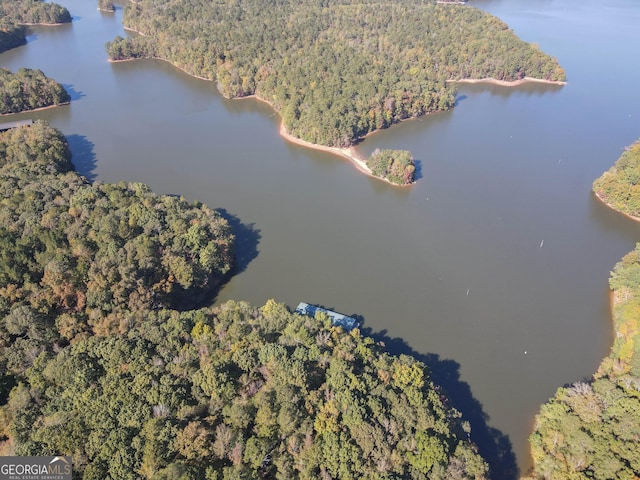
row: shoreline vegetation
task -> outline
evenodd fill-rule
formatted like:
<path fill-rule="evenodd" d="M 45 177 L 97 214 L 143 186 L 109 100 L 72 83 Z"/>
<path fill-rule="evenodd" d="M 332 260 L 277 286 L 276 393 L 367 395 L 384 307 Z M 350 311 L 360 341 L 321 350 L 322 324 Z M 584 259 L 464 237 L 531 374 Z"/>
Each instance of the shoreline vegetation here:
<path fill-rule="evenodd" d="M 640 243 L 615 266 L 609 279 L 611 312 L 614 334 L 610 352 L 602 361 L 591 379 L 560 388 L 550 400 L 542 406 L 535 420 L 534 431 L 530 438 L 531 449 L 534 466 L 526 478 L 538 480 L 550 478 L 592 478 L 623 479 L 640 477 Z M 593 191 L 598 199 L 610 208 L 634 221 L 640 221 L 637 215 L 640 208 L 640 139 L 625 150 L 612 167 L 594 182 Z"/>
<path fill-rule="evenodd" d="M 357 150 L 355 146 L 341 148 L 312 143 L 297 137 L 288 132 L 281 117 L 280 116 L 279 135 L 285 140 L 296 145 L 318 151 L 326 152 L 348 160 L 361 172 L 373 178 L 389 183 L 390 185 L 403 187 L 412 185 L 413 183 L 401 185 L 393 182 L 386 178 L 375 175 L 368 166 L 365 159 Z M 146 58 L 132 58 L 115 60 L 107 59 L 111 63 L 119 63 L 145 59 L 162 61 L 168 64 L 193 78 L 206 81 L 214 81 L 209 78 L 195 75 L 190 72 L 185 68 L 181 68 L 165 58 L 156 57 Z M 218 87 L 219 93 L 225 98 L 229 100 L 256 100 L 267 104 L 279 114 L 271 102 L 255 94 L 241 97 L 225 97 Z M 375 131 L 369 134 L 375 133 Z"/>
<path fill-rule="evenodd" d="M 552 80 L 542 79 L 531 77 L 525 77 L 521 79 L 507 81 L 490 78 L 474 79 L 466 78 L 455 80 L 449 80 L 447 81 L 453 83 L 472 84 L 488 84 L 509 87 L 514 87 L 530 83 L 535 83 L 551 85 L 566 85 L 567 81 Z"/>
<path fill-rule="evenodd" d="M 528 82 L 563 84 L 566 77 L 557 60 L 518 38 L 504 22 L 476 8 L 456 8 L 410 0 L 408 4 L 380 3 L 369 0 L 346 0 L 323 8 L 310 0 L 283 0 L 276 9 L 265 12 L 259 0 L 242 0 L 229 5 L 188 0 L 173 0 L 165 8 L 150 0 L 141 0 L 125 7 L 123 26 L 137 36 L 117 37 L 106 45 L 108 56 L 113 61 L 140 58 L 161 59 L 195 77 L 214 80 L 224 98 L 254 97 L 266 101 L 281 116 L 286 138 L 300 140 L 303 146 L 327 151 L 348 159 L 361 171 L 369 174 L 371 168 L 353 148 L 370 134 L 406 120 L 454 108 L 457 83 L 489 83 L 512 86 Z"/>
<path fill-rule="evenodd" d="M 71 104 L 70 100 L 58 104 L 40 107 L 32 109 L 26 110 L 22 110 L 18 112 L 6 113 L 0 113 L 0 118 L 5 117 L 26 113 L 30 113 L 44 110 L 53 109 L 62 106 L 67 106 Z"/>
<path fill-rule="evenodd" d="M 72 22 L 72 17 L 67 9 L 59 4 L 46 2 L 42 0 L 33 0 L 29 2 L 17 0 L 0 0 L 0 15 L 5 23 L 23 26 L 33 26 L 37 25 L 50 26 L 60 25 Z"/>
<path fill-rule="evenodd" d="M 612 167 L 601 175 L 593 184 L 593 191 L 597 198 L 610 208 L 635 221 L 640 221 L 640 184 L 638 180 L 640 176 L 640 141 L 639 139 L 625 149 Z"/>

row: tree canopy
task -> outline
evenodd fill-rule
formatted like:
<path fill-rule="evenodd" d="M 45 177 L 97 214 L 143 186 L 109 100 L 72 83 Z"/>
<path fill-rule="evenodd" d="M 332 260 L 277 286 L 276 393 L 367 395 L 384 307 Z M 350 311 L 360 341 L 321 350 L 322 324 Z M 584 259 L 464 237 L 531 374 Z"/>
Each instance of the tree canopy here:
<path fill-rule="evenodd" d="M 72 21 L 71 15 L 67 9 L 58 4 L 54 3 L 46 2 L 42 0 L 0 0 L 0 18 L 4 17 L 7 20 L 12 23 L 21 25 L 36 24 L 50 24 L 67 23 Z"/>
<path fill-rule="evenodd" d="M 15 74 L 4 68 L 0 68 L 0 114 L 16 113 L 51 106 L 64 104 L 70 102 L 70 97 L 65 88 L 54 80 L 49 78 L 41 71 L 24 68 L 20 68 Z"/>
<path fill-rule="evenodd" d="M 281 114 L 286 129 L 295 136 L 316 144 L 345 147 L 368 133 L 404 119 L 453 108 L 456 87 L 450 80 L 491 77 L 501 80 L 517 80 L 526 76 L 549 80 L 565 80 L 564 72 L 554 59 L 516 37 L 503 22 L 477 9 L 465 6 L 439 5 L 432 1 L 386 2 L 378 0 L 343 0 L 333 3 L 320 0 L 279 0 L 267 8 L 258 0 L 211 1 L 197 0 L 143 0 L 127 5 L 124 15 L 124 26 L 144 34 L 126 39 L 118 38 L 107 45 L 108 56 L 113 60 L 147 57 L 162 58 L 194 75 L 216 81 L 221 92 L 229 98 L 255 94 L 267 101 Z"/>
<path fill-rule="evenodd" d="M 290 312 L 284 305 L 270 301 L 258 309 L 243 302 L 228 302 L 215 308 L 197 306 L 200 293 L 218 282 L 231 268 L 233 237 L 225 220 L 207 207 L 170 196 L 154 195 L 144 184 L 91 184 L 73 171 L 65 137 L 44 122 L 0 133 L 0 426 L 0 454 L 34 455 L 59 454 L 72 455 L 75 477 L 86 479 L 344 479 L 440 479 L 484 478 L 488 468 L 468 439 L 469 427 L 432 382 L 427 367 L 410 356 L 393 357 L 357 329 L 347 333 L 322 313 L 313 318 Z"/>

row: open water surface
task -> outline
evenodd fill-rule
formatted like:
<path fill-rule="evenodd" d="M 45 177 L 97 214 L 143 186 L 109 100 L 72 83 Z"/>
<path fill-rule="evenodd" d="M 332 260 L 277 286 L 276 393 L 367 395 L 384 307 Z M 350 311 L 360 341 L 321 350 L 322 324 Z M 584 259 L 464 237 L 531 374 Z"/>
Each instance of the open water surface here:
<path fill-rule="evenodd" d="M 166 63 L 149 61 L 109 64 L 103 44 L 121 34 L 121 8 L 114 14 L 99 13 L 91 0 L 60 0 L 75 16 L 72 25 L 32 28 L 28 44 L 0 55 L 0 66 L 38 68 L 65 85 L 74 96 L 71 105 L 13 118 L 44 118 L 69 137 L 78 170 L 90 178 L 106 182 L 135 181 L 147 183 L 158 193 L 178 194 L 223 210 L 239 226 L 240 272 L 222 290 L 215 301 L 246 300 L 260 306 L 270 297 L 294 307 L 302 300 L 361 317 L 368 332 L 385 341 L 391 350 L 415 353 L 432 366 L 434 377 L 447 388 L 452 401 L 472 423 L 473 436 L 502 478 L 514 478 L 530 466 L 527 440 L 536 411 L 560 386 L 591 376 L 613 340 L 607 282 L 612 266 L 640 240 L 640 226 L 598 204 L 591 193 L 591 182 L 615 162 L 624 147 L 640 136 L 640 56 L 640 4 L 635 0 L 588 1 L 554 0 L 471 0 L 473 4 L 503 19 L 519 35 L 559 59 L 570 81 L 564 86 L 529 85 L 513 88 L 473 85 L 459 87 L 459 103 L 453 111 L 411 121 L 373 135 L 359 146 L 365 155 L 377 148 L 409 148 L 419 163 L 421 179 L 411 188 L 399 189 L 362 175 L 346 160 L 286 143 L 277 134 L 279 119 L 265 104 L 252 100 L 224 100 L 212 83 L 191 78 Z"/>

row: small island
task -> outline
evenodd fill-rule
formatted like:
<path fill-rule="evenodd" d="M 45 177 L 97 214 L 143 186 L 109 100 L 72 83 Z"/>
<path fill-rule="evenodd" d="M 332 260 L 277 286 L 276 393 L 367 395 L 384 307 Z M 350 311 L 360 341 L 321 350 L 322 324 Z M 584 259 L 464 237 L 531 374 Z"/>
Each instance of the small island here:
<path fill-rule="evenodd" d="M 106 45 L 110 61 L 150 58 L 165 60 L 193 76 L 215 81 L 221 93 L 228 98 L 256 97 L 269 103 L 282 117 L 285 132 L 311 146 L 349 149 L 371 133 L 405 120 L 454 108 L 457 81 L 489 78 L 509 84 L 527 79 L 556 83 L 565 81 L 565 73 L 556 60 L 533 46 L 517 38 L 504 22 L 474 7 L 458 8 L 430 1 L 386 2 L 347 0 L 335 4 L 321 5 L 298 0 L 282 0 L 277 8 L 265 10 L 260 0 L 241 0 L 231 3 L 176 0 L 167 5 L 149 0 L 140 0 L 125 7 L 123 22 L 126 28 L 139 34 L 128 38 L 118 37 Z"/>
<path fill-rule="evenodd" d="M 0 115 L 12 114 L 63 105 L 70 102 L 70 96 L 63 86 L 47 76 L 41 71 L 37 69 L 20 68 L 16 73 L 12 73 L 8 69 L 0 68 Z"/>
<path fill-rule="evenodd" d="M 98 9 L 103 12 L 111 13 L 115 12 L 115 6 L 112 0 L 98 0 Z"/>
<path fill-rule="evenodd" d="M 367 165 L 373 173 L 375 175 L 397 185 L 408 185 L 413 184 L 416 167 L 410 151 L 404 150 L 376 149 L 371 155 L 367 161 Z"/>

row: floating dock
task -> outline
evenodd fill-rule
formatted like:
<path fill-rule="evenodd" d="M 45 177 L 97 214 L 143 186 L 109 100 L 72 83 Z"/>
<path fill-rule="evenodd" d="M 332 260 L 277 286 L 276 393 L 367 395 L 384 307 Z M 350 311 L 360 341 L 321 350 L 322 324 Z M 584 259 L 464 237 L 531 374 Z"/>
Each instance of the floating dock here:
<path fill-rule="evenodd" d="M 333 325 L 341 326 L 346 330 L 350 330 L 359 327 L 359 322 L 354 318 L 339 313 L 306 303 L 302 302 L 297 307 L 295 311 L 300 314 L 312 317 L 315 317 L 316 312 L 323 312 L 331 318 Z"/>

